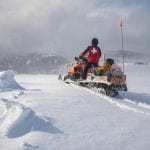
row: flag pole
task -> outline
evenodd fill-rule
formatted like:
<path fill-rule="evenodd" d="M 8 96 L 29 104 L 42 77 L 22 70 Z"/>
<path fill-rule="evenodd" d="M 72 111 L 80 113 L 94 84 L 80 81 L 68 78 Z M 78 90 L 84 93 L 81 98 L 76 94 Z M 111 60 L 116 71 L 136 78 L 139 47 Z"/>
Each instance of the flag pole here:
<path fill-rule="evenodd" d="M 123 31 L 123 24 L 121 19 L 120 24 L 121 35 L 121 39 L 122 53 L 122 64 L 123 76 L 124 74 L 124 44 Z"/>

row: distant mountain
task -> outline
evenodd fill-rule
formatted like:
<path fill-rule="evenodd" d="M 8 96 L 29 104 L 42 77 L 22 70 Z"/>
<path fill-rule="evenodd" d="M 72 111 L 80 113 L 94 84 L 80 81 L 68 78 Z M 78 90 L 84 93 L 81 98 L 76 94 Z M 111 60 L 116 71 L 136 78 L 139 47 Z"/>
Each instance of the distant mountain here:
<path fill-rule="evenodd" d="M 150 62 L 150 56 L 139 52 L 137 52 L 125 50 L 124 53 L 125 62 L 136 62 L 134 63 L 139 62 Z M 122 61 L 122 52 L 121 50 L 117 50 L 115 51 L 110 51 L 106 53 L 106 56 L 107 58 L 110 57 L 114 59 L 115 59 L 116 62 L 118 62 Z"/>
<path fill-rule="evenodd" d="M 48 73 L 57 72 L 58 68 L 63 65 L 69 62 L 68 61 L 66 58 L 65 58 L 61 56 L 51 55 L 40 53 L 31 53 L 27 54 L 21 55 L 16 55 L 4 57 L 0 58 L 0 70 L 2 71 L 6 70 L 11 69 L 17 72 L 18 73 L 26 73 L 30 74 L 30 73 L 34 74 L 38 73 L 41 74 Z"/>

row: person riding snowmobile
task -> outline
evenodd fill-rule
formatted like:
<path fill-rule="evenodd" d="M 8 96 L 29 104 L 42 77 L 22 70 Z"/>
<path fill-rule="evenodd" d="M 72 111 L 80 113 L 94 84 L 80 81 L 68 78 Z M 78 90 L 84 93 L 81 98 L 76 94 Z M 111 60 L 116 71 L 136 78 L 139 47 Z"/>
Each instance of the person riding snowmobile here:
<path fill-rule="evenodd" d="M 82 79 L 84 80 L 88 77 L 87 76 L 88 69 L 92 67 L 93 66 L 97 67 L 98 65 L 99 60 L 101 56 L 101 51 L 100 47 L 96 46 L 98 45 L 98 40 L 97 38 L 93 38 L 91 42 L 91 46 L 88 46 L 86 50 L 80 54 L 79 58 L 83 58 L 87 56 L 88 57 L 87 60 L 87 64 L 85 66 L 83 73 Z"/>

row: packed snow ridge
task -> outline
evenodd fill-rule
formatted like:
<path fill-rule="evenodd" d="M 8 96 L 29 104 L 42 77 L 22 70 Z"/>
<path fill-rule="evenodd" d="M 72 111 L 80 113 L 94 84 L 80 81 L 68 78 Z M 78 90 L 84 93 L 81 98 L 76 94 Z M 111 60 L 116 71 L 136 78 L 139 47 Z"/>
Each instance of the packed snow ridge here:
<path fill-rule="evenodd" d="M 34 111 L 27 107 L 23 106 L 23 105 L 16 102 L 13 102 L 9 100 L 5 99 L 1 99 L 0 104 L 0 133 L 7 136 L 9 138 L 14 138 L 22 136 L 30 132 L 37 131 L 41 131 L 51 133 L 55 133 L 59 132 L 49 121 L 43 118 L 36 115 Z"/>
<path fill-rule="evenodd" d="M 6 71 L 0 72 L 0 91 L 15 90 L 16 89 L 23 90 L 24 88 L 19 85 L 16 81 L 14 77 L 14 71 L 12 70 L 8 70 Z"/>

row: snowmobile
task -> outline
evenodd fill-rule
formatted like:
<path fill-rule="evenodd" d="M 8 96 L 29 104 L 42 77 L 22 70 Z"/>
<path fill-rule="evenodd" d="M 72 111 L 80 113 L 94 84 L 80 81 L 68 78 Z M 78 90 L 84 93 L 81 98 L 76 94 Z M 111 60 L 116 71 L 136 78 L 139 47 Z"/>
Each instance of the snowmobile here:
<path fill-rule="evenodd" d="M 114 64 L 114 60 L 110 58 L 106 59 L 103 63 L 102 66 L 95 67 L 93 66 L 89 69 L 87 75 L 87 79 L 85 80 L 81 80 L 84 68 L 87 62 L 87 59 L 83 58 L 75 57 L 76 63 L 69 67 L 68 69 L 68 73 L 64 78 L 64 82 L 69 83 L 76 83 L 76 84 L 90 88 L 96 88 L 98 92 L 99 92 L 108 96 L 114 97 L 118 95 L 119 95 L 119 90 L 126 91 L 127 91 L 126 79 L 126 75 L 124 75 L 121 69 L 121 68 Z"/>

